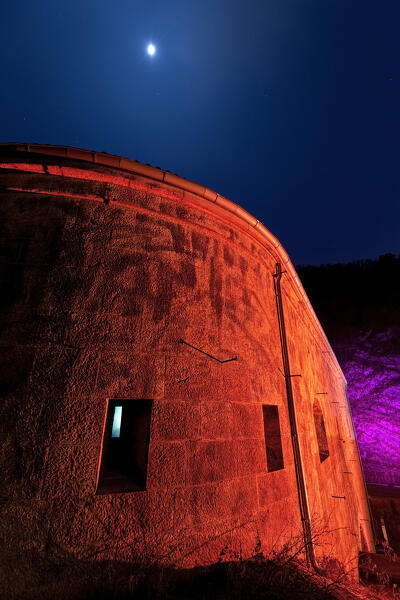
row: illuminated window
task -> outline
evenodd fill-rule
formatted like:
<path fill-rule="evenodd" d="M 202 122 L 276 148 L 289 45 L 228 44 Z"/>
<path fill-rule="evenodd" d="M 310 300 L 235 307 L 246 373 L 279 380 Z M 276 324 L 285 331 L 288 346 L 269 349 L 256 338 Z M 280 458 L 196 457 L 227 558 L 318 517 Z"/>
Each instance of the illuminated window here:
<path fill-rule="evenodd" d="M 106 422 L 103 440 L 103 445 L 97 493 L 102 494 L 146 490 L 146 485 L 148 452 L 150 431 L 150 424 L 152 400 L 133 400 L 110 400 L 108 404 Z"/>
<path fill-rule="evenodd" d="M 112 427 L 112 431 L 111 438 L 120 437 L 121 422 L 122 416 L 122 406 L 114 406 L 113 422 Z"/>
<path fill-rule="evenodd" d="M 267 466 L 268 472 L 280 470 L 284 468 L 283 453 L 282 448 L 280 428 L 278 406 L 274 405 L 264 405 L 263 409 L 264 431 L 266 448 Z"/>
<path fill-rule="evenodd" d="M 322 411 L 319 404 L 318 400 L 315 400 L 313 407 L 314 425 L 315 423 L 316 435 L 318 444 L 320 461 L 321 463 L 329 457 L 329 451 L 327 438 L 324 420 Z"/>

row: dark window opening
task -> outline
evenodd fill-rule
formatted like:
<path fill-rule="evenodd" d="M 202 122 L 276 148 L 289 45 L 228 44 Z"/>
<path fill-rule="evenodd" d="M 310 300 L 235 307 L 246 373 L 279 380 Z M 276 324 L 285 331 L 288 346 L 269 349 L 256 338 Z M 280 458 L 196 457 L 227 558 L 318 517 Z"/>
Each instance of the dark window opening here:
<path fill-rule="evenodd" d="M 323 414 L 318 401 L 317 400 L 314 402 L 313 409 L 314 421 L 319 451 L 319 455 L 321 463 L 329 457 L 329 451 L 327 438 Z"/>
<path fill-rule="evenodd" d="M 274 405 L 264 405 L 263 409 L 264 431 L 266 448 L 267 468 L 269 472 L 280 470 L 284 468 L 283 455 L 279 420 L 278 406 Z"/>
<path fill-rule="evenodd" d="M 365 535 L 363 526 L 360 523 L 360 550 L 363 552 L 368 552 L 368 547 Z"/>
<path fill-rule="evenodd" d="M 338 435 L 338 439 L 341 440 L 343 439 L 341 433 L 338 417 L 336 417 L 336 422 Z"/>
<path fill-rule="evenodd" d="M 149 439 L 150 435 L 150 424 L 152 400 L 116 400 L 109 400 L 103 442 L 103 446 L 97 492 L 99 494 L 146 490 L 146 485 Z"/>

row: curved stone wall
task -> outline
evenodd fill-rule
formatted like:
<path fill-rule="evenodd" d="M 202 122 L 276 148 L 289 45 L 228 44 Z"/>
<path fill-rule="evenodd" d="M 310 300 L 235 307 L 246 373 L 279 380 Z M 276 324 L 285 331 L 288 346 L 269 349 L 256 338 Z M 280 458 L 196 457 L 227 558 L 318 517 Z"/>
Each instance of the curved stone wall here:
<path fill-rule="evenodd" d="M 0 342 L 5 360 L 2 375 L 3 474 L 7 491 L 3 533 L 7 544 L 26 549 L 42 549 L 52 543 L 77 556 L 129 560 L 136 557 L 185 565 L 204 564 L 225 556 L 247 556 L 260 547 L 267 553 L 302 535 L 302 531 L 273 281 L 275 266 L 288 260 L 272 236 L 258 230 L 227 202 L 209 200 L 212 193 L 199 186 L 183 190 L 179 178 L 156 177 L 152 171 L 137 173 L 112 163 L 88 162 L 85 150 L 70 157 L 64 149 L 9 145 L 1 147 L 2 324 Z M 282 287 L 297 422 L 308 499 L 319 560 L 331 554 L 344 562 L 357 554 L 361 545 L 373 546 L 361 469 L 346 398 L 344 377 L 288 261 Z M 143 482 L 133 489 L 102 487 L 112 421 L 111 408 L 118 403 L 133 422 L 139 422 L 139 401 L 151 407 L 148 441 L 137 434 L 130 452 L 138 454 Z M 270 431 L 266 415 L 279 415 L 279 430 Z M 319 428 L 326 430 L 327 449 L 321 452 Z"/>

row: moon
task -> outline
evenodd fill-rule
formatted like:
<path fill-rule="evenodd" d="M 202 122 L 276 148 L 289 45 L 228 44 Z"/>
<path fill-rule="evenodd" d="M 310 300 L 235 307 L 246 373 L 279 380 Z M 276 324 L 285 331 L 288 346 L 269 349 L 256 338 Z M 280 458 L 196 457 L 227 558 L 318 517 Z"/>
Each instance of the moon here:
<path fill-rule="evenodd" d="M 151 43 L 147 46 L 147 53 L 151 56 L 153 56 L 155 54 L 156 50 L 155 46 Z"/>

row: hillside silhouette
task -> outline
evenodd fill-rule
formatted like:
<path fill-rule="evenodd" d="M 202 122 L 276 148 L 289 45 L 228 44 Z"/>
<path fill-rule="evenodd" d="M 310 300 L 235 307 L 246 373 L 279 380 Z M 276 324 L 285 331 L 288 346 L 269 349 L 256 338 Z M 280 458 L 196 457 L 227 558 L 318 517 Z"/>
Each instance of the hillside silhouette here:
<path fill-rule="evenodd" d="M 345 337 L 353 331 L 368 330 L 381 331 L 398 326 L 400 322 L 400 257 L 393 254 L 385 254 L 374 260 L 360 260 L 347 263 L 331 264 L 316 266 L 298 266 L 296 269 L 307 294 L 330 341 L 335 345 L 335 340 Z"/>

